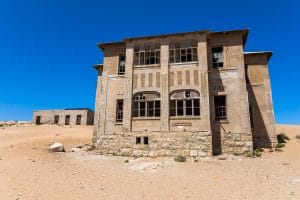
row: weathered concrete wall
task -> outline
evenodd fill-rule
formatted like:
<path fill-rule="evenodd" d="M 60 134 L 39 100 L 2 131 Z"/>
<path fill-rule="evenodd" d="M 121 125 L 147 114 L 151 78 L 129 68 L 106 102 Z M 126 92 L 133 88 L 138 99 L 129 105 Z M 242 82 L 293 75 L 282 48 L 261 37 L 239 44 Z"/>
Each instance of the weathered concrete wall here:
<path fill-rule="evenodd" d="M 103 45 L 104 57 L 103 69 L 98 75 L 98 80 L 96 100 L 95 126 L 93 140 L 99 151 L 106 154 L 144 156 L 172 156 L 180 154 L 191 156 L 209 156 L 213 154 L 225 153 L 242 155 L 251 154 L 253 150 L 252 136 L 250 123 L 248 91 L 246 85 L 244 54 L 243 50 L 245 39 L 245 30 L 228 32 L 210 33 L 202 32 L 190 33 L 183 35 L 177 34 L 160 37 L 139 38 L 129 39 L 121 43 Z M 179 90 L 193 90 L 198 92 L 200 96 L 200 116 L 184 116 L 176 117 L 170 116 L 169 110 L 170 94 Z M 132 96 L 139 92 L 155 92 L 160 94 L 161 110 L 161 117 L 140 118 L 132 117 Z M 187 40 L 196 43 L 198 60 L 190 63 L 170 64 L 169 59 L 169 50 L 179 43 L 185 44 Z M 154 46 L 160 49 L 160 64 L 148 65 L 134 65 L 134 50 L 143 49 L 147 46 Z M 227 95 L 227 120 L 215 120 L 214 101 L 214 95 Z M 217 69 L 212 68 L 211 48 L 215 46 L 224 46 L 224 67 Z M 123 122 L 116 122 L 116 102 L 119 98 L 124 100 L 123 117 Z M 125 75 L 118 75 L 119 54 L 126 54 Z M 149 145 L 135 145 L 135 139 L 140 136 L 149 138 Z"/>
<path fill-rule="evenodd" d="M 276 137 L 275 128 L 274 113 L 273 108 L 272 97 L 268 67 L 268 60 L 271 53 L 254 53 L 250 54 L 245 54 L 245 62 L 248 67 L 248 73 L 247 71 L 249 82 L 248 87 L 247 87 L 249 95 L 249 102 L 252 114 L 253 123 L 252 124 L 252 128 L 254 148 L 265 147 L 271 147 L 275 145 L 277 141 Z"/>
<path fill-rule="evenodd" d="M 224 153 L 245 154 L 252 153 L 253 149 L 251 131 L 250 125 L 248 95 L 246 88 L 244 65 L 243 43 L 242 34 L 238 32 L 236 33 L 223 34 L 223 33 L 211 35 L 208 50 L 210 52 L 212 47 L 221 46 L 223 47 L 224 61 L 224 67 L 216 69 L 212 67 L 212 59 L 209 55 L 209 75 L 210 97 L 211 107 L 210 105 L 211 115 L 211 121 L 213 132 L 213 146 L 214 154 L 216 155 Z M 214 97 L 218 95 L 226 95 L 227 113 L 227 120 L 215 120 Z"/>
<path fill-rule="evenodd" d="M 34 111 L 33 116 L 33 123 L 36 124 L 37 115 L 41 117 L 40 124 L 54 124 L 54 120 L 56 114 L 57 116 L 58 114 L 59 118 L 58 124 L 63 125 L 65 125 L 65 121 L 66 115 L 70 115 L 70 125 L 76 125 L 76 121 L 77 115 L 81 115 L 81 125 L 93 125 L 94 113 L 93 111 L 84 109 L 86 110 L 44 110 Z"/>

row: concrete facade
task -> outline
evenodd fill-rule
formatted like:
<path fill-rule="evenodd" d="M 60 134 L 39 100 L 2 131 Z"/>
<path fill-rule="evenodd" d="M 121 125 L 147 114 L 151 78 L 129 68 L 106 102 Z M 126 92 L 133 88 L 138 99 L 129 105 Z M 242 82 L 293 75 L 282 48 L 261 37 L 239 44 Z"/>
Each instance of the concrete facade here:
<path fill-rule="evenodd" d="M 275 127 L 268 66 L 269 53 L 244 53 L 244 46 L 248 33 L 248 29 L 219 32 L 201 31 L 133 38 L 118 42 L 99 44 L 104 53 L 104 62 L 95 66 L 98 72 L 95 111 L 93 142 L 100 153 L 107 154 L 130 156 L 172 156 L 181 155 L 195 157 L 202 157 L 223 154 L 249 155 L 253 153 L 253 147 L 269 147 L 275 144 Z M 125 62 L 125 73 L 119 70 Z M 125 60 L 120 59 L 125 55 Z"/>
<path fill-rule="evenodd" d="M 53 110 L 42 110 L 34 111 L 33 116 L 33 123 L 38 125 L 41 124 L 49 124 L 70 125 L 93 125 L 94 119 L 94 113 L 92 110 L 84 108 L 83 109 L 79 108 L 81 109 L 73 109 Z"/>

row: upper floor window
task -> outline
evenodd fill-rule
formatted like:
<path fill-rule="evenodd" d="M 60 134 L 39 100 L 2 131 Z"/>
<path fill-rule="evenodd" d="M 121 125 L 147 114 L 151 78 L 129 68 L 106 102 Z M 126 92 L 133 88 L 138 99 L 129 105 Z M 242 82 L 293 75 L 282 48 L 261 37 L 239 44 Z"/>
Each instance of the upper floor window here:
<path fill-rule="evenodd" d="M 120 75 L 124 75 L 125 73 L 125 55 L 119 55 L 119 61 L 118 74 Z"/>
<path fill-rule="evenodd" d="M 184 91 L 176 91 L 172 93 L 170 101 L 170 116 L 199 116 L 200 114 L 200 96 L 198 92 L 191 90 L 188 90 Z"/>
<path fill-rule="evenodd" d="M 160 64 L 160 49 L 156 49 L 154 50 L 150 50 L 136 51 L 134 54 L 134 65 L 145 65 Z"/>
<path fill-rule="evenodd" d="M 160 115 L 160 95 L 156 92 L 147 92 L 143 93 L 138 93 L 133 96 L 133 117 L 159 117 Z"/>
<path fill-rule="evenodd" d="M 196 62 L 198 60 L 197 55 L 197 47 L 190 47 L 186 48 L 176 48 L 170 49 L 170 63 L 179 63 L 192 62 Z"/>
<path fill-rule="evenodd" d="M 223 47 L 215 47 L 213 48 L 212 49 L 212 60 L 213 66 L 214 68 L 223 67 Z"/>

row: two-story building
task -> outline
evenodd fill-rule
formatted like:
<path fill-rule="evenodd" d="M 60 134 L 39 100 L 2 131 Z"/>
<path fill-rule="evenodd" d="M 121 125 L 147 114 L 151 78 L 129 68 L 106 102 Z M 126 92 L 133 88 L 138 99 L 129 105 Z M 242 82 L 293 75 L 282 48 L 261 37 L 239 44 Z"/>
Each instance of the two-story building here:
<path fill-rule="evenodd" d="M 98 72 L 93 140 L 99 152 L 107 154 L 130 156 L 173 156 L 180 155 L 198 157 L 216 155 L 224 153 L 242 155 L 252 154 L 253 148 L 262 147 L 270 147 L 276 143 L 275 127 L 270 82 L 268 70 L 268 61 L 273 53 L 269 52 L 243 52 L 248 33 L 248 29 L 217 32 L 199 31 L 131 38 L 116 42 L 98 44 L 104 54 L 103 64 L 94 65 Z"/>

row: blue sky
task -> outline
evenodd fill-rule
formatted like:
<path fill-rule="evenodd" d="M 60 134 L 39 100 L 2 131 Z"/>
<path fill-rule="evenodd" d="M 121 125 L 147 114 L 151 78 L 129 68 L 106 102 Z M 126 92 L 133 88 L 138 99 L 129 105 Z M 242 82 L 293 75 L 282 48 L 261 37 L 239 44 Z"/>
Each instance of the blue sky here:
<path fill-rule="evenodd" d="M 223 0 L 207 1 L 198 0 L 192 1 L 160 0 L 142 1 L 56 0 L 1 0 L 0 5 L 0 120 L 31 120 L 32 110 L 73 107 L 87 107 L 94 108 L 94 103 L 96 83 L 96 71 L 92 68 L 93 64 L 102 63 L 102 54 L 95 44 L 99 42 L 117 41 L 127 37 L 208 29 L 215 31 L 245 28 L 251 28 L 245 51 L 259 51 L 270 50 L 275 53 L 269 63 L 276 123 L 300 124 L 300 77 L 300 67 L 298 62 L 300 41 L 299 36 L 300 27 L 299 16 L 300 1 L 252 0 Z"/>

